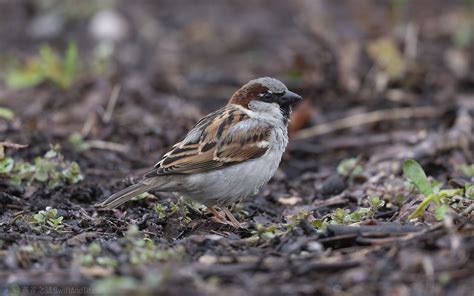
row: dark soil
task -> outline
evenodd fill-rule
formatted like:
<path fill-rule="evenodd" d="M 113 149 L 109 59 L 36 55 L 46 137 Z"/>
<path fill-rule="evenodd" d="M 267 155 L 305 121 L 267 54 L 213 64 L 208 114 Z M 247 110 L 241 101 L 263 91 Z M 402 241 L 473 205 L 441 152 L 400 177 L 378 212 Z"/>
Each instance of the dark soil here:
<path fill-rule="evenodd" d="M 432 203 L 421 218 L 408 219 L 424 197 L 408 183 L 401 170 L 404 159 L 415 158 L 431 179 L 442 182 L 445 189 L 462 188 L 474 178 L 462 169 L 473 165 L 474 142 L 474 6 L 471 1 L 342 1 L 224 1 L 117 1 L 112 4 L 89 1 L 0 1 L 0 79 L 6 79 L 9 67 L 37 54 L 40 45 L 47 42 L 62 53 L 71 39 L 79 46 L 79 72 L 73 84 L 65 89 L 48 80 L 33 88 L 15 89 L 0 82 L 0 106 L 13 110 L 14 119 L 0 119 L 0 142 L 26 144 L 26 148 L 5 147 L 5 154 L 17 161 L 33 162 L 57 144 L 66 162 L 77 161 L 85 178 L 77 183 L 64 181 L 53 189 L 40 182 L 13 184 L 8 174 L 0 174 L 0 290 L 3 295 L 113 294 L 206 295 L 471 295 L 474 281 L 474 245 L 473 200 L 462 196 L 453 199 L 443 220 L 436 220 L 436 206 Z M 275 76 L 306 99 L 294 112 L 290 128 L 292 138 L 278 173 L 259 193 L 236 204 L 232 211 L 245 226 L 244 230 L 213 222 L 205 207 L 187 204 L 174 194 L 154 192 L 111 211 L 92 206 L 110 194 L 129 185 L 153 165 L 202 116 L 226 103 L 226 99 L 244 82 L 260 76 Z M 90 32 L 90 22 L 103 9 L 112 9 L 126 27 L 114 26 L 119 32 L 103 72 L 97 70 L 96 48 L 101 41 Z M 368 48 L 381 38 L 388 38 L 401 54 L 406 68 L 401 77 L 393 77 Z M 369 216 L 355 221 L 336 221 L 335 212 L 338 208 L 351 212 L 370 207 L 368 201 L 376 195 L 385 202 Z M 32 216 L 48 207 L 57 209 L 62 227 L 35 224 Z M 46 35 L 39 32 L 37 20 L 53 16 L 61 21 Z M 339 163 L 353 157 L 361 170 L 337 171 Z M 72 133 L 81 133 L 89 149 L 81 149 L 69 140 Z M 334 222 L 322 229 L 314 226 L 322 220 Z M 107 112 L 116 92 L 117 104 Z M 364 123 L 376 110 L 385 110 Z M 347 117 L 348 127 L 339 121 Z"/>

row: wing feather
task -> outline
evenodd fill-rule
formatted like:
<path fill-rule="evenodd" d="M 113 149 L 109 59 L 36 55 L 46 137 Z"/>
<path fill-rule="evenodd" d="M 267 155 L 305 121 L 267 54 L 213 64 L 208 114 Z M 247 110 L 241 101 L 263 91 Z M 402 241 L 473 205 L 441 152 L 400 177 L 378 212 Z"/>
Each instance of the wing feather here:
<path fill-rule="evenodd" d="M 234 105 L 228 105 L 222 109 L 210 114 L 199 121 L 183 140 L 175 145 L 157 164 L 154 169 L 145 175 L 144 178 L 153 177 L 159 175 L 182 174 L 190 174 L 211 171 L 260 157 L 266 153 L 268 149 L 268 141 L 271 134 L 271 126 L 251 118 L 246 112 L 239 107 Z"/>

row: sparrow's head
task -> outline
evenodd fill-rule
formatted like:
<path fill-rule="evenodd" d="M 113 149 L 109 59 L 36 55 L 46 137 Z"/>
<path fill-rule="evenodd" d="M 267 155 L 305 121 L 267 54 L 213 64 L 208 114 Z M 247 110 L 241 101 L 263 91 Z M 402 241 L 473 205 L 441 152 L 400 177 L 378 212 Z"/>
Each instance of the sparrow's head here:
<path fill-rule="evenodd" d="M 286 118 L 289 117 L 291 110 L 291 106 L 300 101 L 302 98 L 301 96 L 288 90 L 286 86 L 280 81 L 276 79 L 268 77 L 262 77 L 250 81 L 235 92 L 231 98 L 229 103 L 233 104 L 237 104 L 247 108 L 249 108 L 249 104 L 253 101 L 257 101 L 270 104 L 277 104 Z"/>

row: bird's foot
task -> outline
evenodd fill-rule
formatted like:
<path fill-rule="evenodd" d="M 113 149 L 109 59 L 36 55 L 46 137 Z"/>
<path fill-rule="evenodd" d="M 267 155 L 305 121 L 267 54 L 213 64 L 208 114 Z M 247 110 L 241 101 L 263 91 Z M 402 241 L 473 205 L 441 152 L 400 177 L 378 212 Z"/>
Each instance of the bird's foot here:
<path fill-rule="evenodd" d="M 238 229 L 243 228 L 239 221 L 234 217 L 227 207 L 223 207 L 223 211 L 228 218 L 229 218 L 231 225 Z"/>
<path fill-rule="evenodd" d="M 213 214 L 213 217 L 211 217 L 211 220 L 218 223 L 229 225 L 233 226 L 233 227 L 238 229 L 242 228 L 242 226 L 226 207 L 223 207 L 223 210 L 224 214 L 219 213 L 214 207 L 208 207 L 209 211 Z"/>

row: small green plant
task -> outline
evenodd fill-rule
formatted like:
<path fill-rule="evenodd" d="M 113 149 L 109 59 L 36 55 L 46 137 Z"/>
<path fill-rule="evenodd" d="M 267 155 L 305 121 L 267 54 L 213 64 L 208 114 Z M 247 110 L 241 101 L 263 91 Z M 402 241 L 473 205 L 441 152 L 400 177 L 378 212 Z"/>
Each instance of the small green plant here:
<path fill-rule="evenodd" d="M 0 174 L 8 174 L 13 169 L 14 165 L 14 159 L 10 157 L 5 157 L 1 159 L 0 160 Z"/>
<path fill-rule="evenodd" d="M 80 264 L 84 266 L 91 266 L 93 265 L 95 261 L 95 257 L 102 251 L 101 247 L 98 243 L 92 242 L 88 247 L 87 251 L 83 253 L 80 254 L 79 259 Z"/>
<path fill-rule="evenodd" d="M 11 121 L 15 116 L 14 112 L 11 109 L 3 107 L 0 107 L 0 118 L 2 118 L 6 120 Z"/>
<path fill-rule="evenodd" d="M 370 209 L 374 212 L 378 211 L 377 210 L 385 205 L 385 201 L 381 199 L 377 196 L 373 196 L 375 197 L 369 197 L 368 202 L 370 206 Z"/>
<path fill-rule="evenodd" d="M 160 219 L 164 219 L 170 217 L 176 213 L 178 213 L 180 221 L 182 218 L 186 221 L 190 221 L 190 218 L 187 216 L 189 213 L 188 209 L 184 206 L 180 206 L 179 203 L 170 202 L 170 203 L 171 204 L 167 205 L 161 203 L 157 203 L 154 207 L 155 212 L 157 213 Z"/>
<path fill-rule="evenodd" d="M 57 209 L 55 209 L 51 207 L 46 207 L 46 209 L 40 211 L 32 216 L 32 220 L 33 224 L 41 226 L 37 229 L 40 230 L 44 227 L 57 231 L 64 227 L 64 225 L 62 225 L 63 217 L 57 215 L 58 213 Z"/>
<path fill-rule="evenodd" d="M 68 141 L 75 149 L 76 150 L 80 152 L 90 149 L 90 145 L 84 139 L 84 138 L 81 133 L 77 132 L 73 132 L 68 138 Z"/>
<path fill-rule="evenodd" d="M 18 185 L 24 182 L 30 184 L 33 182 L 46 183 L 49 188 L 55 188 L 63 182 L 77 183 L 83 179 L 79 165 L 75 162 L 67 162 L 59 151 L 59 147 L 54 147 L 50 150 L 42 157 L 36 157 L 34 164 L 22 161 L 15 162 L 12 158 L 7 157 L 0 160 L 0 174 L 5 174 L 10 177 L 11 182 Z"/>
<path fill-rule="evenodd" d="M 464 194 L 464 189 L 441 189 L 442 183 L 435 181 L 430 183 L 424 171 L 418 162 L 408 158 L 403 165 L 403 171 L 406 178 L 412 182 L 425 197 L 417 208 L 407 219 L 411 219 L 422 216 L 432 201 L 436 205 L 435 210 L 435 216 L 438 220 L 442 220 L 448 211 L 448 206 L 453 196 Z"/>
<path fill-rule="evenodd" d="M 109 267 L 114 268 L 118 267 L 118 261 L 115 259 L 110 257 L 104 256 L 99 256 L 99 255 L 102 251 L 101 247 L 98 243 L 94 242 L 88 246 L 88 247 L 86 252 L 80 254 L 79 257 L 79 261 L 81 265 L 86 266 L 92 266 L 96 264 L 106 267 Z"/>
<path fill-rule="evenodd" d="M 474 164 L 469 165 L 465 164 L 461 166 L 461 170 L 465 176 L 470 177 L 468 178 L 474 177 Z"/>
<path fill-rule="evenodd" d="M 289 223 L 288 223 L 285 225 L 288 231 L 294 230 L 296 226 L 297 226 L 304 220 L 308 220 L 311 215 L 311 212 L 307 210 L 303 209 L 295 215 L 292 215 L 289 219 Z"/>
<path fill-rule="evenodd" d="M 350 159 L 345 159 L 340 162 L 337 168 L 337 172 L 341 175 L 349 178 L 351 181 L 358 177 L 362 176 L 363 174 L 363 168 L 359 163 L 358 159 L 354 158 L 348 158 Z"/>
<path fill-rule="evenodd" d="M 312 221 L 312 225 L 317 229 L 325 229 L 328 225 L 333 224 L 350 224 L 360 222 L 366 219 L 373 218 L 374 214 L 381 208 L 385 205 L 385 201 L 384 201 L 377 196 L 368 197 L 367 201 L 370 207 L 360 207 L 352 212 L 347 209 L 338 208 L 329 214 L 321 218 Z"/>
<path fill-rule="evenodd" d="M 48 45 L 41 45 L 37 56 L 30 58 L 25 64 L 13 68 L 8 71 L 6 77 L 6 84 L 12 88 L 27 88 L 36 86 L 44 82 L 49 81 L 53 83 L 57 86 L 67 90 L 72 84 L 76 76 L 78 52 L 77 46 L 74 42 L 70 42 L 63 58 L 59 55 Z"/>
<path fill-rule="evenodd" d="M 138 265 L 153 261 L 161 261 L 180 260 L 183 256 L 185 252 L 184 247 L 180 245 L 174 248 L 168 248 L 164 249 L 157 246 L 155 242 L 147 237 L 143 238 L 139 237 L 141 236 L 137 226 L 135 225 L 130 225 L 124 237 L 123 242 L 125 245 L 125 250 L 129 253 L 130 263 Z"/>
<path fill-rule="evenodd" d="M 166 218 L 168 214 L 167 215 L 167 211 L 166 213 L 167 207 L 164 205 L 159 203 L 155 205 L 154 209 L 155 211 L 158 215 L 160 219 L 162 219 Z"/>
<path fill-rule="evenodd" d="M 117 260 L 113 258 L 104 256 L 100 257 L 97 257 L 96 260 L 97 263 L 102 266 L 107 267 L 115 268 L 118 267 L 119 264 Z"/>
<path fill-rule="evenodd" d="M 469 199 L 474 200 L 474 184 L 470 183 L 466 183 L 465 187 L 464 191 L 465 189 L 465 196 Z"/>
<path fill-rule="evenodd" d="M 252 230 L 252 234 L 257 236 L 261 239 L 263 240 L 267 240 L 275 238 L 279 233 L 277 225 L 273 224 L 269 225 L 270 226 L 266 227 L 262 224 L 258 223 L 256 225 L 256 230 Z"/>

